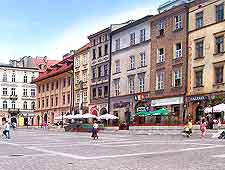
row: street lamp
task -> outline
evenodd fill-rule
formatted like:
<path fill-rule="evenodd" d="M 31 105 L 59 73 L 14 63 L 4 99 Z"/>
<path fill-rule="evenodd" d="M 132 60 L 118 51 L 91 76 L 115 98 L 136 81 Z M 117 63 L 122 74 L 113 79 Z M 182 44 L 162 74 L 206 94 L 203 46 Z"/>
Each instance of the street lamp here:
<path fill-rule="evenodd" d="M 82 113 L 83 111 L 83 82 L 81 79 L 79 82 L 80 96 L 79 109 L 79 113 L 82 114 L 84 113 Z"/>
<path fill-rule="evenodd" d="M 63 121 L 63 112 L 61 113 L 62 119 L 62 129 L 64 124 Z"/>

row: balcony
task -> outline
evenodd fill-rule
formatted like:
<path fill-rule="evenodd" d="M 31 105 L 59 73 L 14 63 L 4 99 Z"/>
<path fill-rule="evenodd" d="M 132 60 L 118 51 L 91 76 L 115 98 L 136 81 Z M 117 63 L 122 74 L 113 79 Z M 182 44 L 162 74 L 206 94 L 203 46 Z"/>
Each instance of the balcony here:
<path fill-rule="evenodd" d="M 10 100 L 17 100 L 18 98 L 18 96 L 16 95 L 10 95 Z"/>
<path fill-rule="evenodd" d="M 10 113 L 19 113 L 20 109 L 16 108 L 9 108 L 8 111 Z"/>
<path fill-rule="evenodd" d="M 2 95 L 1 98 L 4 99 L 9 99 L 11 97 L 8 95 Z"/>

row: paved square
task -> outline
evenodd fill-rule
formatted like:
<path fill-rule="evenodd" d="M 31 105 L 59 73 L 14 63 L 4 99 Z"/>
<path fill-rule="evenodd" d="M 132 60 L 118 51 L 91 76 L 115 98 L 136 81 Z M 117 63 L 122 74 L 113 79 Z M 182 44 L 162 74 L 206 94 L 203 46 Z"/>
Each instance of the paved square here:
<path fill-rule="evenodd" d="M 0 170 L 84 170 L 224 170 L 225 150 L 225 140 L 211 139 L 201 139 L 197 136 L 188 139 L 181 136 L 139 136 L 115 134 L 106 134 L 100 133 L 100 138 L 97 140 L 90 139 L 90 134 L 86 133 L 67 133 L 59 132 L 43 131 L 40 129 L 18 129 L 14 134 L 13 132 L 11 140 L 1 139 L 0 144 Z"/>

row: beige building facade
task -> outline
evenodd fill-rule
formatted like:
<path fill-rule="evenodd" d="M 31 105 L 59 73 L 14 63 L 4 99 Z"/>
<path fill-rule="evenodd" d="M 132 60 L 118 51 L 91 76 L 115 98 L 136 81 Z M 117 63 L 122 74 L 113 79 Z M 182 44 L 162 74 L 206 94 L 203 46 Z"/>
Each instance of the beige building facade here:
<path fill-rule="evenodd" d="M 188 87 L 187 91 L 188 95 L 188 107 L 189 115 L 197 122 L 199 121 L 201 116 L 204 114 L 203 109 L 211 103 L 213 102 L 211 101 L 217 97 L 224 98 L 225 86 L 225 72 L 224 68 L 225 64 L 225 52 L 224 48 L 225 26 L 224 14 L 225 2 L 224 0 L 209 0 L 207 1 L 198 1 L 190 5 L 189 12 L 189 55 L 188 64 L 189 68 L 188 77 Z M 217 118 L 223 115 L 211 115 Z"/>

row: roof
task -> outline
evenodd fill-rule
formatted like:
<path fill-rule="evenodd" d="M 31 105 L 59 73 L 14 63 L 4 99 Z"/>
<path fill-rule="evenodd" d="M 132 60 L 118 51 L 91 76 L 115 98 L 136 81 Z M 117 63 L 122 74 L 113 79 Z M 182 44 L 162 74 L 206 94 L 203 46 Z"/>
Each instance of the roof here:
<path fill-rule="evenodd" d="M 90 42 L 86 44 L 82 47 L 75 51 L 75 55 L 78 54 L 79 54 L 85 51 L 86 50 L 87 50 L 91 47 L 91 43 Z"/>
<path fill-rule="evenodd" d="M 101 34 L 109 31 L 111 29 L 108 27 L 100 31 L 88 36 L 88 39 L 91 39 Z"/>
<path fill-rule="evenodd" d="M 0 64 L 0 67 L 2 67 L 14 69 L 21 69 L 34 70 L 40 70 L 37 68 L 33 68 L 25 67 L 21 67 L 13 66 L 9 64 Z"/>
<path fill-rule="evenodd" d="M 150 18 L 151 16 L 152 18 L 152 15 L 148 15 L 144 17 L 133 22 L 131 22 L 131 23 L 124 26 L 120 28 L 115 30 L 114 32 L 113 30 L 111 34 L 114 35 L 125 30 L 140 24 L 144 22 L 149 20 Z"/>
<path fill-rule="evenodd" d="M 47 68 L 48 69 L 41 74 L 39 74 L 39 78 L 38 76 L 34 81 L 33 79 L 33 83 L 34 83 L 47 79 L 51 77 L 53 77 L 68 71 L 73 69 L 73 57 L 72 55 L 70 56 L 65 58 L 61 61 L 60 61 L 57 63 Z"/>
<path fill-rule="evenodd" d="M 40 72 L 44 72 L 46 70 L 41 69 L 39 66 L 42 64 L 46 65 L 46 68 L 50 67 L 59 62 L 59 60 L 48 60 L 47 58 L 43 57 L 38 57 L 31 59 L 33 60 L 33 64 L 34 64 L 36 68 L 38 68 Z"/>

